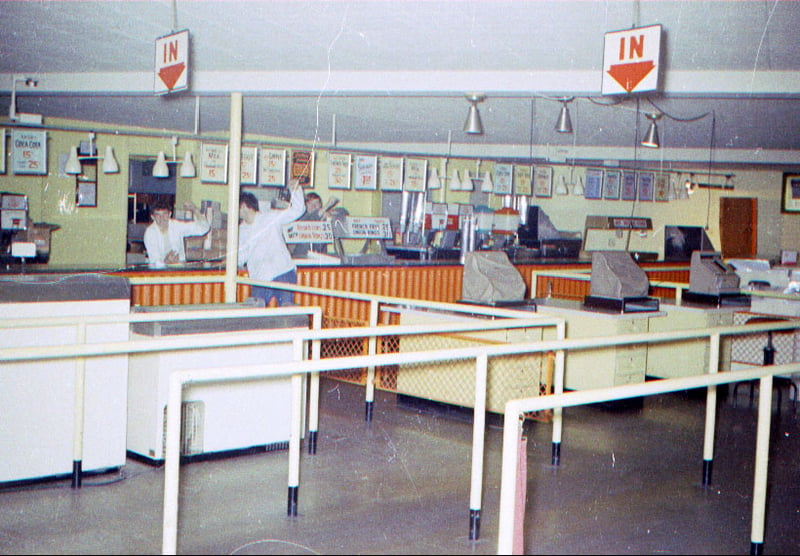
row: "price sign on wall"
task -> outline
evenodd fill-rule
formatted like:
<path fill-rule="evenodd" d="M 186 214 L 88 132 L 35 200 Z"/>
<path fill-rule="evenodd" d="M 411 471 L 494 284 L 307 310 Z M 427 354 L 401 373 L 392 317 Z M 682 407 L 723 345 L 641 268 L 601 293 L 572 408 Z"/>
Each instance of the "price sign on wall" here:
<path fill-rule="evenodd" d="M 47 171 L 47 151 L 46 132 L 14 129 L 12 132 L 12 169 L 14 174 L 23 174 L 46 175 Z"/>
<path fill-rule="evenodd" d="M 201 181 L 212 183 L 227 183 L 227 144 L 215 144 L 203 143 L 201 146 Z"/>

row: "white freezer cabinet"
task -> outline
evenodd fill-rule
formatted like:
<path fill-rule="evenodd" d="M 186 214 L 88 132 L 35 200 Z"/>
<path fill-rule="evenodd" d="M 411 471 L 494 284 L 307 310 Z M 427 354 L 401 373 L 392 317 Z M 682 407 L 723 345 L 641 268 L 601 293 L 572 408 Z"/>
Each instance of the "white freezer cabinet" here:
<path fill-rule="evenodd" d="M 248 450 L 268 450 L 285 448 L 289 440 L 291 400 L 291 379 L 287 376 L 255 380 L 196 383 L 184 387 L 182 408 L 181 455 L 193 459 Z M 128 413 L 127 446 L 130 454 L 157 464 L 164 459 L 164 436 L 169 374 L 175 370 L 200 369 L 292 361 L 293 351 L 291 341 L 271 344 L 143 353 L 130 355 L 128 382 Z M 244 335 L 257 333 L 266 328 L 308 328 L 309 320 L 306 316 L 268 316 L 265 309 L 265 317 L 140 323 L 132 325 L 131 339 L 157 342 L 164 336 L 201 334 L 210 338 L 221 333 L 235 330 Z M 176 306 L 175 309 L 243 308 L 234 304 L 209 306 Z M 156 307 L 147 309 L 163 311 L 172 307 Z"/>

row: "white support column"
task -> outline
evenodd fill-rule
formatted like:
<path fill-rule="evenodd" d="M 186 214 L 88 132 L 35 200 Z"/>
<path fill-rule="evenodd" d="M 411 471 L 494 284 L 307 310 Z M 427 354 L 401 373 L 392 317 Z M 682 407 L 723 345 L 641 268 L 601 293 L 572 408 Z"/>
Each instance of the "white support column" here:
<path fill-rule="evenodd" d="M 225 303 L 235 303 L 237 295 L 236 278 L 237 278 L 238 262 L 239 193 L 241 176 L 241 150 L 242 128 L 242 93 L 231 93 L 230 128 L 228 178 L 228 212 L 226 258 L 225 287 Z"/>
<path fill-rule="evenodd" d="M 488 357 L 485 353 L 476 357 L 475 388 L 475 394 L 473 418 L 473 436 L 471 474 L 470 509 L 469 540 L 477 540 L 480 536 L 480 525 L 482 498 L 485 435 L 486 405 L 488 370 Z"/>

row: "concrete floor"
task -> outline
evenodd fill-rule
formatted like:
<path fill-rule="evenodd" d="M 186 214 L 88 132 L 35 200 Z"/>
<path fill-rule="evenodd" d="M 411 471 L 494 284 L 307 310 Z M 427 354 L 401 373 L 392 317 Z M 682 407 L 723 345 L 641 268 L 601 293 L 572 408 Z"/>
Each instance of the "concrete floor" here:
<path fill-rule="evenodd" d="M 391 393 L 378 392 L 371 424 L 364 421 L 363 388 L 323 378 L 318 453 L 312 457 L 303 452 L 298 517 L 286 516 L 288 451 L 261 453 L 182 465 L 178 552 L 191 554 L 496 554 L 502 430 L 492 423 L 487 432 L 481 533 L 479 541 L 468 540 L 471 425 L 463 414 L 410 404 Z M 683 393 L 647 398 L 640 407 L 622 409 L 597 406 L 566 409 L 560 466 L 550 465 L 551 425 L 528 421 L 528 499 L 525 526 L 526 554 L 746 554 L 750 552 L 755 411 L 741 393 L 738 408 L 729 398 L 720 402 L 717 441 L 711 488 L 702 486 L 703 397 Z M 163 469 L 130 460 L 120 471 L 87 477 L 81 489 L 71 489 L 67 480 L 0 488 L 0 552 L 8 554 L 149 554 L 161 552 Z M 784 395 L 784 409 L 772 427 L 765 554 L 800 554 L 800 431 Z"/>

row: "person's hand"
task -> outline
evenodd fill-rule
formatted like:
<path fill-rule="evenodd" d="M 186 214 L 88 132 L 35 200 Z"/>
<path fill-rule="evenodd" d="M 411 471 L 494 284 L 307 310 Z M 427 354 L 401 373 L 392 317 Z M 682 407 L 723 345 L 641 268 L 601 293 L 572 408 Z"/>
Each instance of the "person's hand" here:
<path fill-rule="evenodd" d="M 165 257 L 165 263 L 170 264 L 179 262 L 179 257 L 178 253 L 174 250 L 170 250 Z"/>
<path fill-rule="evenodd" d="M 196 205 L 192 201 L 184 202 L 184 209 L 192 211 L 192 216 L 193 220 L 198 221 L 206 221 L 206 215 L 200 211 Z"/>
<path fill-rule="evenodd" d="M 294 178 L 289 181 L 289 183 L 288 187 L 290 192 L 293 193 L 298 190 L 301 186 L 300 187 L 300 182 L 298 178 Z"/>

